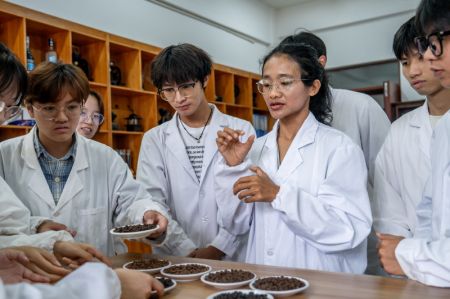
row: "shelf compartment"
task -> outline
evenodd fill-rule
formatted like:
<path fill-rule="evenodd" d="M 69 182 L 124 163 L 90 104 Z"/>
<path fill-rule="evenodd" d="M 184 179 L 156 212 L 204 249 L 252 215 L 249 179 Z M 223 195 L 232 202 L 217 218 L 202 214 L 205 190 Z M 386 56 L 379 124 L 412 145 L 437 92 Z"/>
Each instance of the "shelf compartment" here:
<path fill-rule="evenodd" d="M 250 123 L 252 120 L 253 115 L 252 114 L 252 109 L 249 107 L 242 106 L 238 105 L 226 105 L 226 112 L 229 116 L 230 115 L 249 121 Z"/>
<path fill-rule="evenodd" d="M 45 54 L 48 48 L 48 39 L 53 38 L 55 45 L 55 50 L 57 54 L 58 61 L 61 61 L 65 63 L 71 63 L 72 60 L 71 55 L 71 47 L 70 36 L 69 31 L 31 20 L 27 19 L 26 22 L 26 35 L 30 36 L 30 49 L 35 60 L 36 67 L 41 62 L 45 61 Z"/>
<path fill-rule="evenodd" d="M 25 29 L 25 22 L 24 18 L 18 17 L 4 12 L 0 12 L 0 41 L 6 44 L 10 50 L 14 52 L 24 65 L 26 64 L 26 60 Z"/>
<path fill-rule="evenodd" d="M 89 66 L 90 73 L 88 77 L 89 80 L 94 82 L 103 84 L 107 84 L 109 67 L 108 68 L 107 54 L 106 41 L 85 35 L 76 32 L 72 32 L 72 46 L 79 48 L 80 58 L 85 59 Z M 72 49 L 72 59 L 73 57 L 73 51 Z"/>
<path fill-rule="evenodd" d="M 252 92 L 251 96 L 252 98 L 252 105 L 253 107 L 259 109 L 266 110 L 268 109 L 264 99 L 262 95 L 259 92 L 257 88 L 257 81 L 258 83 L 259 79 L 252 78 L 252 84 L 251 82 Z"/>
<path fill-rule="evenodd" d="M 226 72 L 217 70 L 214 70 L 215 92 L 216 98 L 215 96 L 216 101 L 221 98 L 224 103 L 234 104 L 234 81 L 233 74 L 231 73 Z"/>
<path fill-rule="evenodd" d="M 137 165 L 139 154 L 142 138 L 142 134 L 135 134 L 128 132 L 124 133 L 113 132 L 113 138 L 112 147 L 116 150 L 130 150 L 130 156 L 131 160 L 130 163 L 130 167 L 134 175 L 136 173 Z"/>
<path fill-rule="evenodd" d="M 118 91 L 114 89 L 111 89 L 111 112 L 116 115 L 116 119 L 115 123 L 118 124 L 118 131 L 126 131 L 126 124 L 128 116 L 133 112 L 139 116 L 142 129 L 141 133 L 145 132 L 156 125 L 156 95 L 152 94 L 148 94 L 136 93 L 132 94 L 128 93 L 123 93 L 123 91 Z M 113 134 L 117 131 L 113 130 Z"/>
<path fill-rule="evenodd" d="M 155 92 L 156 94 L 157 90 L 156 88 L 153 84 L 151 78 L 151 64 L 154 59 L 156 56 L 156 54 L 143 51 L 141 51 L 142 71 L 141 70 L 142 78 L 142 89 L 148 91 Z"/>
<path fill-rule="evenodd" d="M 95 140 L 99 142 L 107 145 L 110 146 L 112 145 L 111 136 L 110 132 L 109 131 L 105 131 L 101 130 L 92 138 Z"/>
<path fill-rule="evenodd" d="M 139 50 L 134 48 L 128 47 L 121 44 L 110 42 L 109 46 L 110 48 L 110 62 L 114 62 L 115 65 L 120 69 L 121 75 L 121 80 L 120 84 L 115 86 L 123 86 L 134 89 L 141 89 L 141 85 L 140 70 L 141 72 L 140 63 Z"/>
<path fill-rule="evenodd" d="M 234 88 L 235 104 L 250 106 L 252 105 L 252 94 L 251 79 L 247 77 L 236 75 L 234 75 Z"/>
<path fill-rule="evenodd" d="M 0 142 L 8 139 L 13 138 L 24 135 L 25 134 L 29 132 L 32 128 L 33 127 L 27 126 L 17 126 L 8 125 L 4 126 L 0 126 Z"/>

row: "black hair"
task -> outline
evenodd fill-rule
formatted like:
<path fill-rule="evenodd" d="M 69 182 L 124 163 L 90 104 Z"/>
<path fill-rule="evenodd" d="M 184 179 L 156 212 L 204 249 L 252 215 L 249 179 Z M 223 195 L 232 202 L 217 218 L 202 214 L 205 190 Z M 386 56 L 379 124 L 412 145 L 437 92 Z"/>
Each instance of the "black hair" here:
<path fill-rule="evenodd" d="M 319 38 L 319 37 L 312 33 L 307 31 L 303 31 L 290 36 L 289 36 L 283 39 L 280 44 L 284 44 L 288 43 L 293 44 L 297 43 L 302 44 L 308 45 L 312 47 L 316 50 L 319 57 L 323 55 L 323 56 L 327 56 L 327 52 L 325 44 L 322 39 Z"/>
<path fill-rule="evenodd" d="M 20 61 L 7 46 L 0 42 L 0 93 L 4 92 L 9 88 L 13 86 L 17 87 L 17 93 L 15 97 L 17 99 L 21 94 L 22 99 L 26 92 L 28 79 L 27 72 L 25 68 Z"/>
<path fill-rule="evenodd" d="M 416 26 L 420 33 L 426 35 L 436 31 L 446 30 L 450 29 L 450 5 L 448 0 L 422 0 L 417 9 L 416 14 Z"/>
<path fill-rule="evenodd" d="M 89 95 L 95 98 L 99 107 L 99 110 L 100 114 L 104 115 L 104 106 L 103 102 L 102 97 L 97 91 L 91 89 L 89 92 Z"/>
<path fill-rule="evenodd" d="M 298 64 L 304 84 L 309 87 L 312 86 L 315 80 L 319 80 L 321 84 L 320 88 L 316 95 L 312 96 L 309 103 L 309 109 L 320 123 L 329 125 L 332 120 L 330 93 L 327 76 L 323 67 L 319 62 L 317 52 L 310 46 L 294 43 L 281 43 L 262 59 L 262 70 L 269 59 L 275 56 L 281 56 L 286 55 L 296 63 Z"/>
<path fill-rule="evenodd" d="M 404 57 L 410 55 L 413 50 L 417 50 L 417 46 L 415 45 L 414 38 L 418 36 L 419 34 L 415 26 L 415 17 L 412 17 L 400 27 L 397 31 L 394 36 L 393 43 L 393 51 L 397 59 L 400 60 L 404 59 Z"/>
<path fill-rule="evenodd" d="M 155 58 L 152 62 L 151 71 L 151 78 L 157 89 L 161 89 L 165 83 L 174 83 L 179 84 L 191 81 L 198 81 L 203 84 L 207 76 L 211 74 L 212 63 L 211 59 L 207 53 L 201 49 L 191 44 L 183 43 L 185 44 L 173 45 L 162 50 Z"/>
<path fill-rule="evenodd" d="M 75 102 L 84 103 L 89 94 L 89 83 L 87 77 L 81 69 L 71 64 L 65 64 L 60 62 L 56 63 L 50 62 L 43 62 L 36 67 L 30 74 L 28 90 L 28 93 L 25 99 L 25 104 L 32 104 L 33 102 L 46 103 L 53 103 L 58 102 L 65 93 L 65 92 L 69 92 Z"/>

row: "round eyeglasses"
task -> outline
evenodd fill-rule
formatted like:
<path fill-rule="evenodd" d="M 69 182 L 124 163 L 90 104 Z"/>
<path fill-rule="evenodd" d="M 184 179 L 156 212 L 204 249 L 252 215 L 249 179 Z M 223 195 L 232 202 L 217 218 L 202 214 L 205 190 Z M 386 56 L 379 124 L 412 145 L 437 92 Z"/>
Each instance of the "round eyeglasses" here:
<path fill-rule="evenodd" d="M 104 120 L 104 116 L 100 113 L 96 112 L 90 114 L 86 109 L 82 109 L 81 112 L 80 117 L 80 121 L 87 123 L 90 121 L 92 121 L 92 123 L 98 126 L 102 124 Z"/>
<path fill-rule="evenodd" d="M 69 118 L 79 117 L 81 113 L 81 109 L 82 105 L 79 103 L 72 103 L 62 107 L 58 107 L 54 105 L 43 105 L 35 106 L 37 105 L 32 105 L 32 107 L 38 111 L 43 117 L 44 118 L 48 120 L 54 120 L 57 118 L 58 114 L 61 110 L 63 110 L 66 116 Z"/>
<path fill-rule="evenodd" d="M 278 91 L 281 92 L 285 92 L 289 91 L 292 86 L 295 82 L 304 81 L 308 81 L 312 79 L 304 78 L 285 78 L 287 79 L 282 79 L 278 81 L 273 82 L 268 80 L 263 79 L 259 81 L 256 83 L 258 91 L 263 95 L 268 95 L 274 88 Z"/>
<path fill-rule="evenodd" d="M 442 55 L 443 53 L 443 41 L 444 37 L 450 35 L 450 30 L 446 30 L 448 31 L 442 31 L 434 32 L 430 34 L 426 37 L 416 37 L 414 40 L 418 49 L 419 53 L 423 56 L 426 51 L 428 47 L 430 50 L 434 56 L 438 57 Z"/>
<path fill-rule="evenodd" d="M 8 107 L 5 101 L 4 100 L 0 100 L 0 113 L 4 113 L 4 119 L 7 120 L 11 119 L 18 115 L 21 111 L 22 110 L 20 106 L 19 105 L 21 101 L 22 96 L 20 93 L 19 96 L 14 100 L 14 104 Z"/>

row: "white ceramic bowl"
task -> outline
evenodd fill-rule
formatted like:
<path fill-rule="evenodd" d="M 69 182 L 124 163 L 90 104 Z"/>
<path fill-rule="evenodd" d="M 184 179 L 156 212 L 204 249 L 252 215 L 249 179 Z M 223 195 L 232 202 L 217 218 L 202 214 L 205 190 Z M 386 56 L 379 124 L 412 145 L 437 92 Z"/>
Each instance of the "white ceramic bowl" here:
<path fill-rule="evenodd" d="M 158 224 L 154 229 L 147 230 L 135 232 L 128 232 L 124 233 L 114 232 L 115 228 L 113 228 L 110 230 L 110 234 L 124 239 L 141 239 L 146 237 L 150 235 L 154 232 L 159 228 Z"/>
<path fill-rule="evenodd" d="M 252 281 L 256 279 L 256 275 L 254 274 L 255 273 L 249 272 L 253 274 L 253 278 L 249 279 L 249 280 L 237 282 L 227 283 L 221 283 L 209 281 L 205 278 L 211 274 L 225 271 L 229 271 L 231 269 L 226 269 L 224 270 L 219 270 L 207 273 L 202 275 L 200 279 L 202 282 L 206 284 L 214 287 L 220 289 L 235 289 L 244 286 L 248 286 Z"/>
<path fill-rule="evenodd" d="M 210 272 L 212 268 L 208 265 L 199 263 L 181 263 L 179 264 L 175 264 L 161 270 L 161 274 L 165 276 L 175 280 L 179 282 L 186 282 L 198 280 L 201 276 L 205 274 Z M 174 274 L 168 273 L 165 271 L 172 267 L 176 266 L 185 265 L 190 265 L 188 264 L 192 264 L 204 266 L 208 268 L 207 270 L 202 272 L 190 274 Z"/>
<path fill-rule="evenodd" d="M 165 288 L 164 289 L 164 294 L 166 294 L 172 290 L 177 286 L 177 284 L 175 280 L 171 279 L 172 283 L 173 283 L 172 286 Z M 156 293 L 156 291 L 152 291 L 152 293 Z"/>
<path fill-rule="evenodd" d="M 168 265 L 162 267 L 156 268 L 138 269 L 134 269 L 128 268 L 128 264 L 129 265 L 135 261 L 131 261 L 123 265 L 123 267 L 124 269 L 133 270 L 144 272 L 150 274 L 154 274 L 159 272 L 163 269 L 171 266 L 171 262 L 169 261 L 168 260 Z"/>
<path fill-rule="evenodd" d="M 271 294 L 257 290 L 241 289 L 237 289 L 235 290 L 228 290 L 215 293 L 208 296 L 207 299 L 215 299 L 216 296 L 224 294 L 231 294 L 235 292 L 240 292 L 244 294 L 248 294 L 251 293 L 259 295 L 266 295 L 267 297 L 267 299 L 274 299 L 274 298 Z"/>
<path fill-rule="evenodd" d="M 254 286 L 255 282 L 259 279 L 253 280 L 250 284 L 250 288 L 254 290 L 258 290 L 263 291 L 267 293 L 269 293 L 276 297 L 287 297 L 301 292 L 305 290 L 309 287 L 309 283 L 307 280 L 297 277 L 293 276 L 289 276 L 283 275 L 283 277 L 289 278 L 293 278 L 301 281 L 305 284 L 304 286 L 300 288 L 283 291 L 277 291 L 265 290 L 259 289 Z M 262 277 L 258 279 L 281 277 L 281 275 L 279 276 L 274 276 Z"/>

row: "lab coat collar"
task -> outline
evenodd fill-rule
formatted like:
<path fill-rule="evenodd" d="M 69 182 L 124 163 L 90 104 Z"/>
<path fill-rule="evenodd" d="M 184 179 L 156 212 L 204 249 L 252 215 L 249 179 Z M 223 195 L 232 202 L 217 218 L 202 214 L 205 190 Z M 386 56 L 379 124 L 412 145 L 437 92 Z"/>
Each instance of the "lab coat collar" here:
<path fill-rule="evenodd" d="M 34 148 L 33 137 L 36 128 L 33 128 L 24 138 L 24 145 L 21 154 L 21 158 L 25 161 L 25 165 L 30 169 L 26 170 L 32 173 L 28 182 L 28 187 L 31 190 L 54 210 L 55 206 L 54 200 L 47 182 L 41 168 Z M 86 156 L 85 145 L 86 140 L 85 140 L 76 133 L 77 143 L 77 152 L 73 166 L 57 206 L 58 209 L 64 205 L 78 193 L 82 190 L 83 186 L 78 174 L 79 171 L 88 167 Z"/>
<path fill-rule="evenodd" d="M 425 100 L 424 104 L 418 108 L 416 112 L 411 118 L 408 124 L 412 127 L 419 129 L 418 140 L 418 144 L 425 157 L 430 158 L 430 147 L 432 131 L 433 131 L 430 123 L 428 107 L 427 100 Z"/>
<path fill-rule="evenodd" d="M 286 180 L 290 175 L 293 172 L 303 163 L 302 153 L 302 149 L 308 145 L 314 143 L 316 134 L 319 126 L 319 122 L 315 118 L 311 111 L 294 138 L 280 166 L 276 172 L 278 178 L 282 181 Z M 278 157 L 277 136 L 279 123 L 278 120 L 270 133 L 268 133 L 267 139 L 264 145 L 269 154 L 268 155 L 269 159 L 265 161 L 261 161 L 263 165 L 266 164 L 264 169 L 276 167 L 277 155 Z"/>

